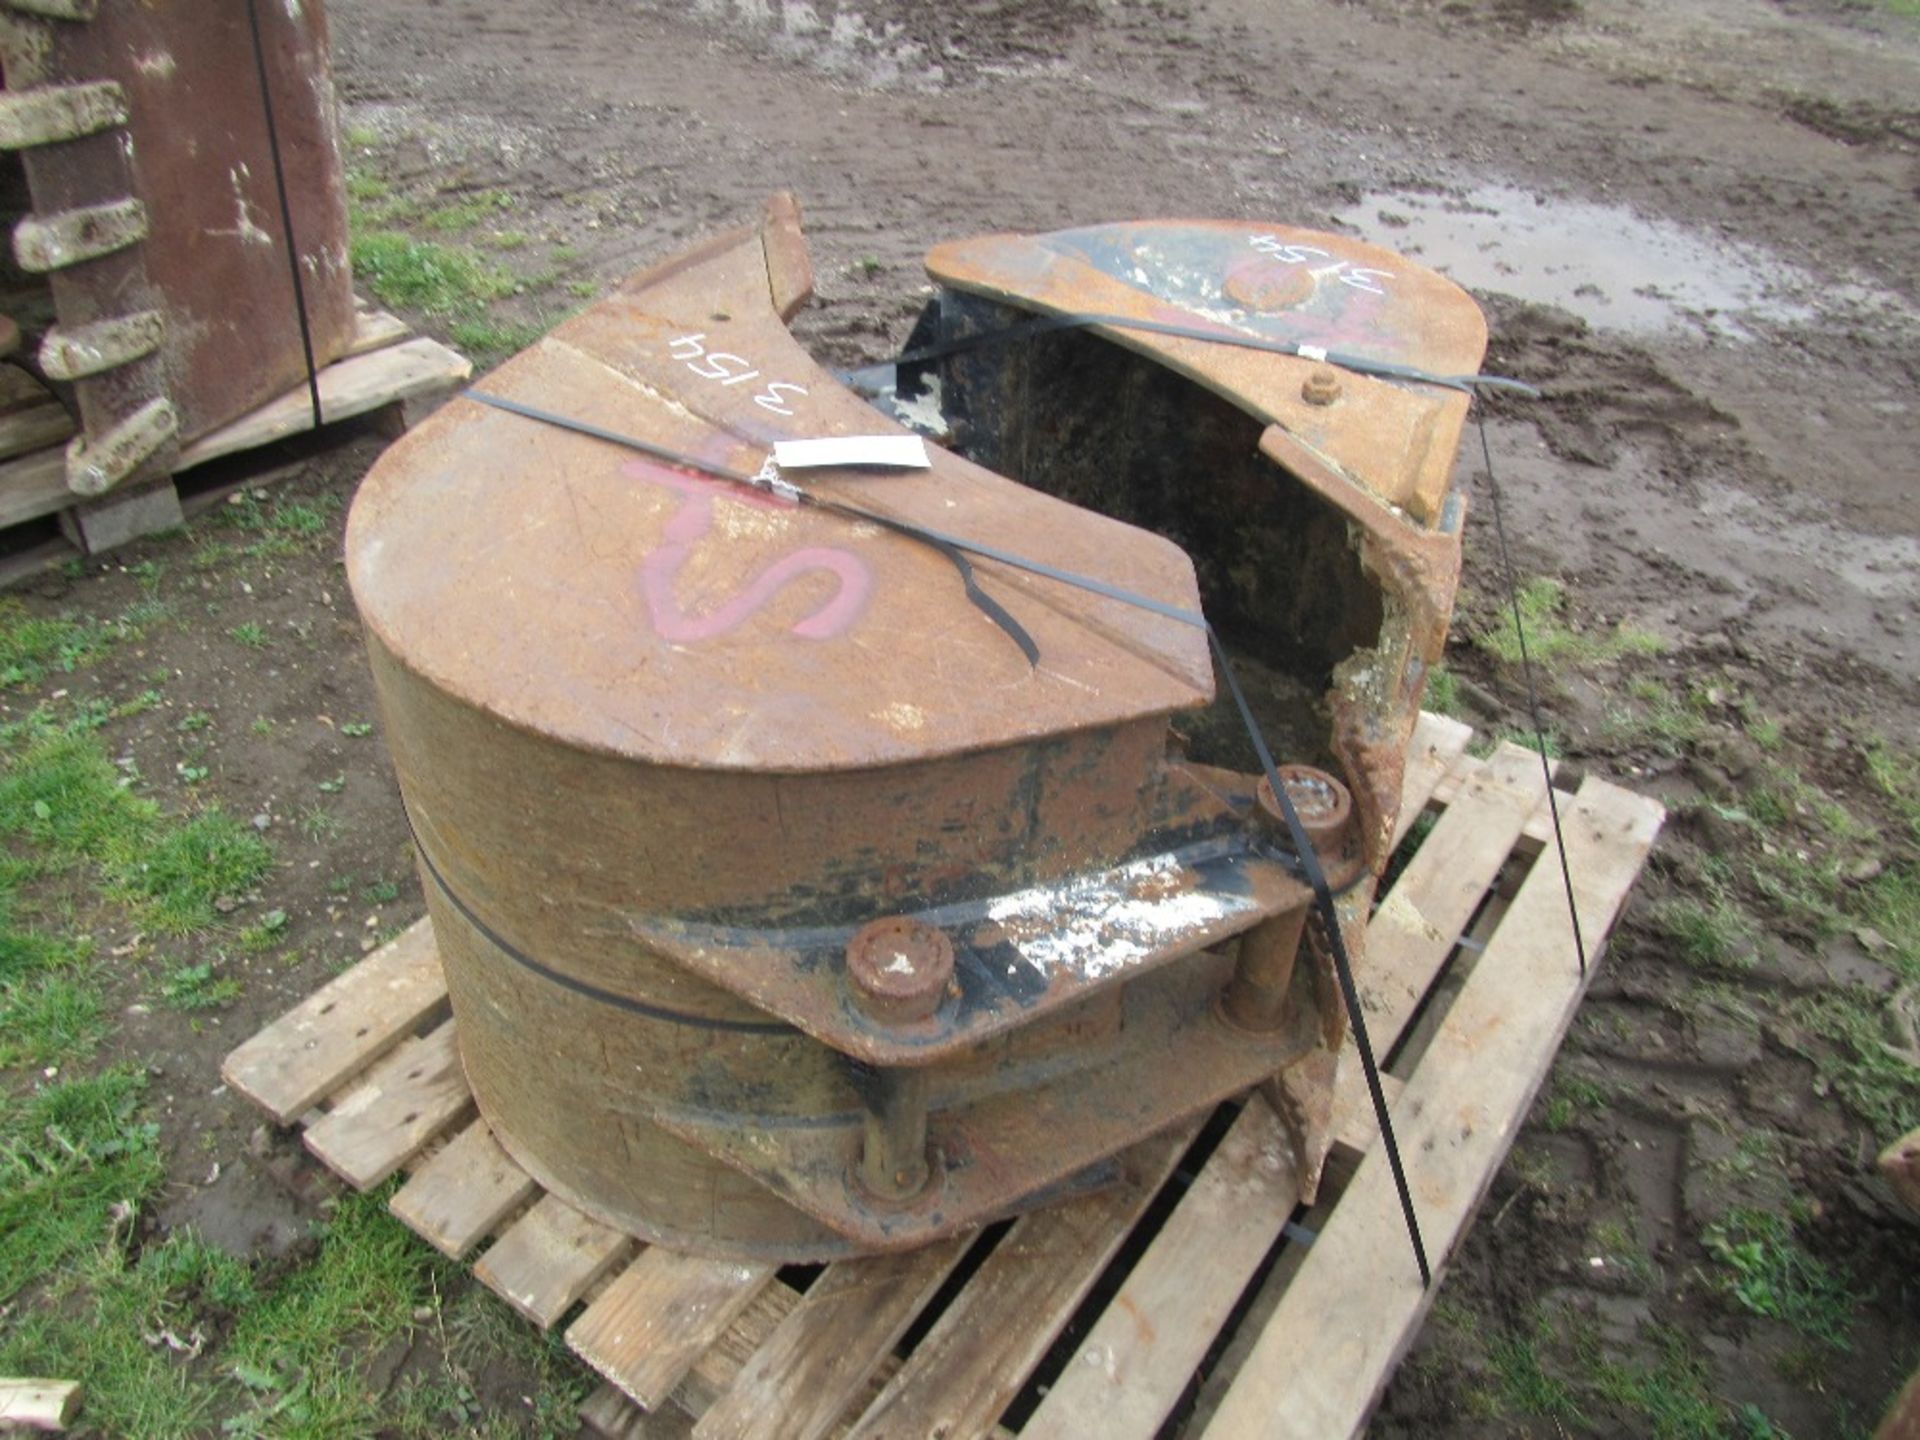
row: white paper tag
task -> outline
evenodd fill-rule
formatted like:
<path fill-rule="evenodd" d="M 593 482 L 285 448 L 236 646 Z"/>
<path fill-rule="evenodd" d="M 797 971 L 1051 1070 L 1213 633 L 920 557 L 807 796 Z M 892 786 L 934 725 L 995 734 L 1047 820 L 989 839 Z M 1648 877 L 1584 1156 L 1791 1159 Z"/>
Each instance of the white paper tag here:
<path fill-rule="evenodd" d="M 849 436 L 775 441 L 774 458 L 782 469 L 842 466 L 868 466 L 901 469 L 922 469 L 931 466 L 923 439 L 915 435 L 880 435 L 876 436 Z"/>

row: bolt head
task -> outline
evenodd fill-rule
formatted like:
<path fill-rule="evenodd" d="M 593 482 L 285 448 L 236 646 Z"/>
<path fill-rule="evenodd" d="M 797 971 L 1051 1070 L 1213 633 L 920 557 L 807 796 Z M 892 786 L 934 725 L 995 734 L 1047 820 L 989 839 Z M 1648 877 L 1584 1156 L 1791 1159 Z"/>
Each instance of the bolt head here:
<path fill-rule="evenodd" d="M 1335 372 L 1330 367 L 1316 367 L 1308 376 L 1302 386 L 1302 397 L 1307 403 L 1317 406 L 1330 406 L 1341 396 L 1341 383 Z"/>
<path fill-rule="evenodd" d="M 1288 764 L 1278 767 L 1280 777 L 1293 808 L 1315 849 L 1325 855 L 1339 853 L 1352 812 L 1351 796 L 1346 786 L 1337 778 L 1315 767 Z M 1258 802 L 1263 812 L 1284 831 L 1284 815 L 1267 780 L 1263 778 L 1258 785 Z"/>
<path fill-rule="evenodd" d="M 913 1023 L 931 1018 L 946 995 L 954 971 L 954 951 L 950 939 L 939 929 L 909 917 L 888 917 L 865 925 L 849 942 L 846 954 L 848 979 L 860 1008 L 875 1019 L 890 1023 Z"/>

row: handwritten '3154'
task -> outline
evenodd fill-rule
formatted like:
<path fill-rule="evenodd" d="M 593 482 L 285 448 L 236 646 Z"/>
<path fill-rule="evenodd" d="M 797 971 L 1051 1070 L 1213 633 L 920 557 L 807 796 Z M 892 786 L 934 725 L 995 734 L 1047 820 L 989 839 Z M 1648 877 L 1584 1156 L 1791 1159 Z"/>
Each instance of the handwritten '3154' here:
<path fill-rule="evenodd" d="M 696 376 L 727 387 L 759 379 L 762 373 L 750 360 L 730 352 L 706 350 L 704 333 L 680 336 L 669 342 L 669 356 L 685 363 L 687 369 Z M 791 417 L 796 413 L 781 400 L 783 394 L 802 398 L 809 393 L 804 386 L 788 382 L 773 381 L 751 397 L 755 404 L 773 413 Z"/>

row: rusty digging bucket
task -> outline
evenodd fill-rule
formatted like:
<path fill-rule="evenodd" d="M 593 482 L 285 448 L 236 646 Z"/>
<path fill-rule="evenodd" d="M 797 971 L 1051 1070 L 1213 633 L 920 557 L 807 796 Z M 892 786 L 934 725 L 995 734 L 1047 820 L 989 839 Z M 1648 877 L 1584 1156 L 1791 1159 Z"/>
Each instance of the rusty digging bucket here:
<path fill-rule="evenodd" d="M 146 0 L 0 0 L 0 149 L 20 155 L 29 211 L 14 227 L 8 294 L 43 372 L 77 413 L 80 431 L 67 450 L 67 482 L 80 498 L 167 474 L 181 446 L 306 382 L 308 343 L 317 367 L 346 354 L 356 334 L 345 193 L 324 8 L 318 1 L 258 5 L 258 56 L 245 1 L 157 4 Z M 283 217 L 266 106 L 270 96 L 292 235 Z M 52 314 L 39 313 L 43 293 L 24 279 L 50 286 Z"/>
<path fill-rule="evenodd" d="M 502 1145 L 544 1186 L 607 1223 L 666 1245 L 754 1260 L 801 1261 L 908 1247 L 1105 1183 L 1128 1146 L 1263 1084 L 1287 1121 L 1303 1175 L 1318 1176 L 1344 1016 L 1300 872 L 1262 781 L 1208 758 L 1213 672 L 1204 632 L 1176 617 L 1207 605 L 1244 655 L 1355 951 L 1386 848 L 1426 666 L 1439 655 L 1458 566 L 1460 505 L 1446 483 L 1467 400 L 1453 390 L 1327 371 L 1323 363 L 1101 324 L 917 362 L 918 398 L 893 399 L 954 442 L 912 473 L 810 470 L 809 488 L 866 519 L 715 477 L 760 474 L 777 439 L 905 432 L 807 357 L 785 326 L 812 286 L 795 208 L 782 196 L 764 218 L 637 276 L 491 375 L 490 394 L 659 446 L 667 459 L 467 399 L 450 403 L 381 457 L 351 510 L 347 558 L 475 1097 Z M 1463 291 L 1405 261 L 1347 239 L 1241 224 L 1168 222 L 941 246 L 929 266 L 944 289 L 926 333 L 964 335 L 1014 316 L 1088 311 L 1289 333 L 1450 375 L 1476 368 L 1485 328 Z M 925 527 L 1108 582 L 1144 604 L 976 558 L 977 603 L 943 550 L 891 526 Z"/>

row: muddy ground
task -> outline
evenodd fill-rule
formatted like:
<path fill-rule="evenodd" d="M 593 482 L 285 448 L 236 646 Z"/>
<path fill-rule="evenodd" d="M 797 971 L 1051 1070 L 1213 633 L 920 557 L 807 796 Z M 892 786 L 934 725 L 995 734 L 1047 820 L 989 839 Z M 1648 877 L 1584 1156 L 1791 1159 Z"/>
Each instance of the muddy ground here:
<path fill-rule="evenodd" d="M 1920 350 L 1920 28 L 1895 12 L 1822 0 L 1709 0 L 1678 7 L 1622 0 L 1218 0 L 899 3 L 332 0 L 337 76 L 357 165 L 386 184 L 512 196 L 512 223 L 579 296 L 791 189 L 802 199 L 820 285 L 798 329 L 824 357 L 850 362 L 895 348 L 926 296 L 918 257 L 941 237 L 1149 215 L 1243 216 L 1359 232 L 1456 273 L 1493 319 L 1492 369 L 1542 385 L 1544 401 L 1496 405 L 1489 433 L 1522 571 L 1563 583 L 1567 625 L 1596 637 L 1622 621 L 1659 637 L 1661 653 L 1555 668 L 1544 699 L 1565 755 L 1666 799 L 1676 813 L 1557 1071 L 1377 1419 L 1379 1434 L 1862 1434 L 1920 1353 L 1919 1236 L 1870 1167 L 1880 1135 L 1831 1080 L 1830 1045 L 1796 1018 L 1809 995 L 1898 990 L 1900 937 L 1815 918 L 1735 885 L 1740 953 L 1704 970 L 1660 910 L 1716 887 L 1711 857 L 1748 844 L 1822 860 L 1836 844 L 1809 817 L 1827 799 L 1854 817 L 1844 858 L 1862 885 L 1913 864 L 1913 844 L 1866 758 L 1920 741 L 1920 505 L 1915 505 L 1915 379 Z M 273 947 L 223 961 L 244 987 L 226 1010 L 190 1020 L 126 982 L 115 1049 L 151 1061 L 171 1183 L 152 1230 L 194 1224 L 220 1243 L 266 1256 L 298 1253 L 322 1187 L 216 1078 L 229 1047 L 422 909 L 373 717 L 371 692 L 336 554 L 340 510 L 380 443 L 367 436 L 259 479 L 329 517 L 322 541 L 195 563 L 208 544 L 251 535 L 245 498 L 179 536 L 22 589 L 28 605 L 110 615 L 157 589 L 196 622 L 163 628 L 94 665 L 85 685 L 114 697 L 163 681 L 164 703 L 112 729 L 114 752 L 156 783 L 204 766 L 194 794 L 256 821 L 279 863 L 248 912 L 284 912 Z M 1819 1263 L 1852 1277 L 1845 1345 L 1827 1344 L 1731 1298 L 1704 1235 L 1740 1204 L 1787 1216 Z M 1476 506 L 1454 668 L 1462 713 L 1489 731 L 1520 724 L 1519 675 L 1464 638 L 1495 623 L 1498 571 L 1476 450 L 1460 472 Z M 1750 837 L 1742 798 L 1784 765 L 1805 779 L 1776 831 Z M 503 1360 L 474 1383 L 488 1414 L 521 1415 L 525 1375 Z M 1693 1423 L 1617 1381 L 1629 1373 L 1705 1406 Z M 568 304 L 549 283 L 501 309 L 534 324 Z M 59 685 L 8 698 L 17 713 Z"/>

